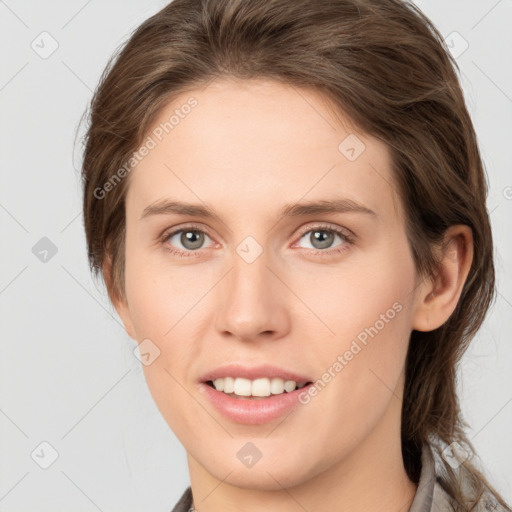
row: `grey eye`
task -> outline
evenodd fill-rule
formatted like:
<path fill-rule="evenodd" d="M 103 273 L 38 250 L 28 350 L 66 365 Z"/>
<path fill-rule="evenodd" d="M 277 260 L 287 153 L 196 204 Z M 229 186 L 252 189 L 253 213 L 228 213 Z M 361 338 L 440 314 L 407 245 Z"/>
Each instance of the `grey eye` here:
<path fill-rule="evenodd" d="M 192 251 L 196 250 L 201 248 L 205 241 L 205 237 L 209 237 L 204 233 L 200 231 L 191 229 L 185 229 L 176 232 L 169 236 L 169 241 L 172 245 L 176 245 L 171 241 L 176 237 L 178 237 L 179 242 L 184 249 Z"/>
<path fill-rule="evenodd" d="M 343 236 L 329 229 L 320 229 L 316 228 L 309 231 L 302 235 L 301 240 L 304 238 L 311 244 L 311 248 L 320 250 L 322 249 L 331 248 L 334 240 L 336 236 L 341 239 L 343 244 L 344 240 Z"/>

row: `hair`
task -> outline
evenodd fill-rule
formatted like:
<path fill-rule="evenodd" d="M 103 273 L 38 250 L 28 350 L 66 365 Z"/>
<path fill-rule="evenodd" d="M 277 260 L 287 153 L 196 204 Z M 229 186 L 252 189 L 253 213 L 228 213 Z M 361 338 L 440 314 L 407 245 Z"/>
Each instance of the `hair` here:
<path fill-rule="evenodd" d="M 180 93 L 199 88 L 213 79 L 232 78 L 244 80 L 263 78 L 292 86 L 313 89 L 332 102 L 334 110 L 347 116 L 363 132 L 382 140 L 391 151 L 393 176 L 406 213 L 406 232 L 419 276 L 434 276 L 439 268 L 434 249 L 441 243 L 446 229 L 459 223 L 471 227 L 474 243 L 474 258 L 455 311 L 441 327 L 429 332 L 411 331 L 406 361 L 404 397 L 402 407 L 401 438 L 404 467 L 410 479 L 418 484 L 421 467 L 421 448 L 428 441 L 440 455 L 442 444 L 460 443 L 475 451 L 466 435 L 456 390 L 456 369 L 465 350 L 482 323 L 495 295 L 492 231 L 486 206 L 487 182 L 475 132 L 456 73 L 458 66 L 433 23 L 413 4 L 395 0 L 175 0 L 141 24 L 109 60 L 89 106 L 82 173 L 84 191 L 83 212 L 91 271 L 104 277 L 111 299 L 125 297 L 124 278 L 125 238 L 125 198 L 130 181 L 130 174 L 116 182 L 103 197 L 97 192 L 119 172 L 141 144 L 157 114 Z M 495 494 L 504 508 L 508 506 L 477 468 L 466 459 L 457 473 L 445 462 L 437 480 L 452 499 L 454 510 L 473 511 L 486 488 Z"/>

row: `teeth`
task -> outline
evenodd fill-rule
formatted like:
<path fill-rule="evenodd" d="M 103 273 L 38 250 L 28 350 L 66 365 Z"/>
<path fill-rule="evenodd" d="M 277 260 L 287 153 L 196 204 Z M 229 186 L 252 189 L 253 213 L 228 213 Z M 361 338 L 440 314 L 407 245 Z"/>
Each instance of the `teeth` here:
<path fill-rule="evenodd" d="M 259 378 L 251 381 L 251 379 L 226 377 L 227 378 L 217 378 L 212 382 L 216 390 L 229 394 L 233 393 L 239 396 L 244 396 L 267 397 L 271 395 L 280 394 L 293 391 L 297 388 L 299 389 L 305 386 L 306 383 L 297 384 L 294 380 L 284 380 L 280 378 Z"/>

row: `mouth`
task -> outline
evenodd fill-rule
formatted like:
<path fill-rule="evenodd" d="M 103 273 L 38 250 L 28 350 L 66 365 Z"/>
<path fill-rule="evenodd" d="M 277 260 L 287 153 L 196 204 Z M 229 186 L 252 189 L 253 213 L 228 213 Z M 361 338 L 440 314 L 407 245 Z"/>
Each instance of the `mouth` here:
<path fill-rule="evenodd" d="M 262 364 L 255 366 L 249 366 L 238 363 L 229 363 L 202 375 L 199 379 L 199 390 L 207 409 L 211 408 L 228 420 L 237 424 L 256 425 L 262 425 L 282 418 L 298 405 L 302 403 L 301 397 L 303 393 L 308 393 L 313 381 L 309 375 L 300 374 L 290 370 L 270 364 Z"/>
<path fill-rule="evenodd" d="M 230 393 L 230 378 L 223 378 L 224 382 L 228 387 L 221 390 L 215 389 L 220 383 L 217 379 L 201 382 L 199 391 L 206 401 L 207 408 L 212 407 L 226 419 L 236 424 L 255 425 L 263 425 L 283 418 L 301 403 L 301 395 L 308 392 L 312 382 L 308 381 L 299 384 L 288 381 L 287 389 L 277 393 L 271 393 L 265 396 L 255 396 L 251 386 L 251 393 L 248 392 L 247 383 L 242 382 L 237 384 L 237 379 L 233 377 L 233 389 Z M 280 391 L 284 384 L 277 388 L 278 383 L 274 383 L 274 391 Z M 258 393 L 258 383 L 256 383 L 256 393 Z M 249 381 L 252 387 L 253 381 Z M 242 389 L 237 388 L 242 385 Z"/>

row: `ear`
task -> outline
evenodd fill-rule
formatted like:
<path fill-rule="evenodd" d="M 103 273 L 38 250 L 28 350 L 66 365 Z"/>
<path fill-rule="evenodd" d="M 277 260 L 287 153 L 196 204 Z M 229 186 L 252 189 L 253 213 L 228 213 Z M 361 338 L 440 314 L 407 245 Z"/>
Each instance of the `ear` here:
<path fill-rule="evenodd" d="M 110 300 L 123 323 L 125 329 L 130 338 L 136 340 L 136 336 L 135 331 L 131 317 L 130 311 L 126 297 L 119 294 L 114 285 L 112 262 L 110 255 L 106 255 L 103 262 L 102 270 L 103 278 L 105 282 Z"/>
<path fill-rule="evenodd" d="M 443 325 L 449 318 L 457 306 L 462 290 L 470 269 L 473 258 L 473 239 L 471 227 L 463 225 L 456 225 L 449 228 L 445 233 L 442 245 L 438 249 L 438 272 L 434 278 L 424 281 L 419 287 L 416 295 L 417 299 L 413 319 L 412 328 L 419 331 L 431 331 Z"/>

